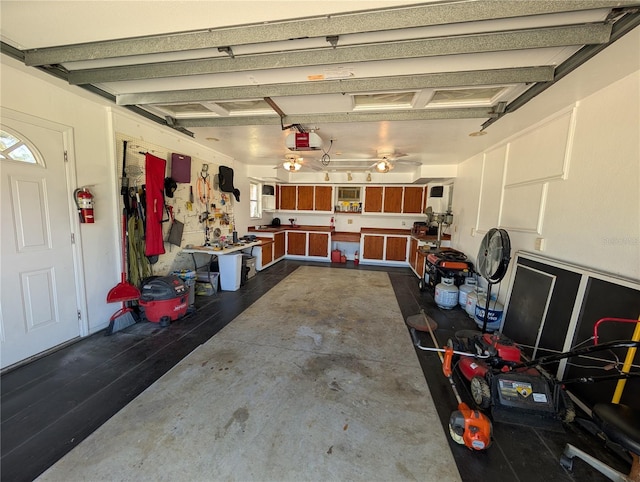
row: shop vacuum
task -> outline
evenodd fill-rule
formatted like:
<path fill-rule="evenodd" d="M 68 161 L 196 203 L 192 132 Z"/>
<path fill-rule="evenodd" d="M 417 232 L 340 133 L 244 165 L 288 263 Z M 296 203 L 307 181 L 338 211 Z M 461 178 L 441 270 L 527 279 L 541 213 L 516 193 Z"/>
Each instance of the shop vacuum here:
<path fill-rule="evenodd" d="M 186 314 L 188 305 L 189 290 L 184 281 L 174 275 L 167 275 L 169 276 L 147 278 L 143 283 L 139 303 L 144 317 L 151 322 L 158 323 L 163 327 L 167 327 L 171 322 L 180 318 Z"/>

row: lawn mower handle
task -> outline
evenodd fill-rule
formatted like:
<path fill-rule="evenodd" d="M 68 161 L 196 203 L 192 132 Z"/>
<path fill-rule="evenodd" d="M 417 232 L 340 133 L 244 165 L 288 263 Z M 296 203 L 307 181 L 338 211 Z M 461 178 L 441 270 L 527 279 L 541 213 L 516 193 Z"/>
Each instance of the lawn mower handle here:
<path fill-rule="evenodd" d="M 548 363 L 575 356 L 579 356 L 595 352 L 602 351 L 614 348 L 636 348 L 640 347 L 640 341 L 625 340 L 621 341 L 613 341 L 601 344 L 581 348 L 557 354 L 545 356 L 525 362 L 519 363 L 510 367 L 511 369 L 526 368 L 538 365 L 543 365 Z"/>
<path fill-rule="evenodd" d="M 594 325 L 593 340 L 594 338 L 594 345 L 598 345 L 598 329 L 601 324 L 607 322 L 612 322 L 635 323 L 640 323 L 640 319 L 631 319 L 619 318 L 607 317 L 598 320 Z"/>

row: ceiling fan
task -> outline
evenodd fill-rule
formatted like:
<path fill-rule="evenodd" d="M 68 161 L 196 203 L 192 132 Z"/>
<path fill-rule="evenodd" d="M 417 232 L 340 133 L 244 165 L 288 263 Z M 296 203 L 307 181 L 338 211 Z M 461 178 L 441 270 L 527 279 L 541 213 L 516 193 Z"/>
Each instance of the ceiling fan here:
<path fill-rule="evenodd" d="M 303 158 L 293 154 L 286 154 L 284 161 L 277 165 L 274 169 L 282 168 L 290 172 L 296 172 L 302 169 L 303 167 L 311 169 L 315 171 L 321 170 L 320 169 L 312 165 L 304 160 Z"/>
<path fill-rule="evenodd" d="M 404 157 L 408 155 L 404 153 L 400 153 L 396 151 L 378 151 L 377 154 L 378 158 L 374 160 L 376 161 L 369 167 L 379 173 L 386 173 L 393 169 L 396 163 L 408 164 L 412 165 L 417 166 L 421 165 L 420 161 L 398 160 L 399 157 Z"/>

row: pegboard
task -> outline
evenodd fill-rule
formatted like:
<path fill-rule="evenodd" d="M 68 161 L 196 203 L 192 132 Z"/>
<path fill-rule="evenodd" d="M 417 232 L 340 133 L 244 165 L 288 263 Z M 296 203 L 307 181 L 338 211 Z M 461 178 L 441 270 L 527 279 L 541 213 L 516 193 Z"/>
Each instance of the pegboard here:
<path fill-rule="evenodd" d="M 217 175 L 220 164 L 195 157 L 188 152 L 179 153 L 191 156 L 191 183 L 178 183 L 172 198 L 165 196 L 166 206 L 172 206 L 175 219 L 185 224 L 181 247 L 175 246 L 165 242 L 166 252 L 154 266 L 154 273 L 169 272 L 173 262 L 182 247 L 189 245 L 204 245 L 207 228 L 212 241 L 217 227 L 221 236 L 231 236 L 235 225 L 233 212 L 234 199 L 232 194 L 221 192 L 217 183 Z M 145 154 L 149 153 L 166 161 L 165 177 L 169 177 L 171 172 L 171 155 L 174 151 L 122 133 L 116 133 L 116 147 L 118 174 L 122 176 L 123 160 L 125 164 L 125 170 L 130 188 L 139 189 L 145 184 Z M 171 222 L 166 221 L 163 225 L 163 236 L 166 241 Z M 123 199 L 119 195 L 120 213 L 124 207 Z M 126 153 L 124 153 L 124 141 L 127 141 Z M 191 192 L 193 193 L 193 202 L 189 201 Z M 202 166 L 207 166 L 206 171 Z"/>

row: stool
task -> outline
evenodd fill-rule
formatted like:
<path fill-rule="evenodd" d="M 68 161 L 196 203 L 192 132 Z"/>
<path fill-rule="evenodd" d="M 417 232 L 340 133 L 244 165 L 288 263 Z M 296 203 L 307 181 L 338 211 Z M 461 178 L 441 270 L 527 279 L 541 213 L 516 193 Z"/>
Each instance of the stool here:
<path fill-rule="evenodd" d="M 632 458 L 632 465 L 630 473 L 626 475 L 619 472 L 597 459 L 582 451 L 571 444 L 567 444 L 560 460 L 561 465 L 571 471 L 573 463 L 573 458 L 577 456 L 582 459 L 594 468 L 612 480 L 617 481 L 623 481 L 640 482 L 640 411 L 624 405 L 611 403 L 598 403 L 593 407 L 592 416 L 595 423 L 607 439 L 619 445 L 630 453 Z"/>

